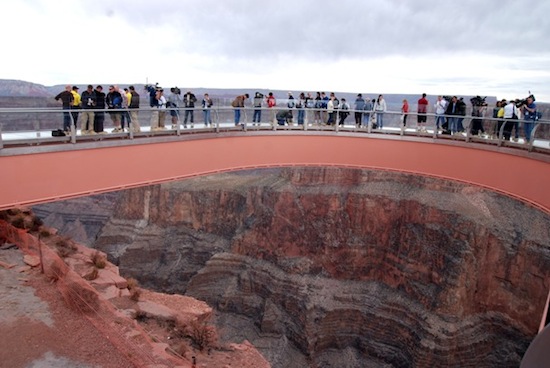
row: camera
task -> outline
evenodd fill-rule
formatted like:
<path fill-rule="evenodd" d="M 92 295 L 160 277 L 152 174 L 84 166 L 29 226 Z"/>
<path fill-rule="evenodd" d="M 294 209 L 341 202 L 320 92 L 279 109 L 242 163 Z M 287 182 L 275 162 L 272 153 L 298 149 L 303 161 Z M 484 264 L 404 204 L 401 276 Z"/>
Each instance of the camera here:
<path fill-rule="evenodd" d="M 518 99 L 514 100 L 517 108 L 521 108 L 523 105 L 527 105 L 527 99 L 530 98 L 535 102 L 536 100 L 534 95 L 532 94 L 529 95 L 529 96 L 523 99 Z"/>
<path fill-rule="evenodd" d="M 487 105 L 486 100 L 487 97 L 481 97 L 478 95 L 479 96 L 472 97 L 470 100 L 472 106 L 477 107 L 485 106 Z"/>
<path fill-rule="evenodd" d="M 144 90 L 146 90 L 150 92 L 153 90 L 157 90 L 161 88 L 158 86 L 158 82 L 153 85 L 151 84 L 145 84 L 144 86 Z"/>
<path fill-rule="evenodd" d="M 181 93 L 180 87 L 179 89 L 176 85 L 176 87 L 171 88 L 171 92 L 175 94 L 180 95 Z"/>

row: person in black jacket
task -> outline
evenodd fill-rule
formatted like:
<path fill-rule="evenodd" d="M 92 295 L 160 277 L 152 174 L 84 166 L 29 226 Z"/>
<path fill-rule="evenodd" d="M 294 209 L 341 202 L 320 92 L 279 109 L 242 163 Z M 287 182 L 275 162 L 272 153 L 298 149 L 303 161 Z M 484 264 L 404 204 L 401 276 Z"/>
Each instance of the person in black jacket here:
<path fill-rule="evenodd" d="M 134 133 L 141 132 L 140 125 L 138 118 L 138 111 L 140 104 L 140 96 L 135 90 L 135 86 L 130 86 L 128 87 L 131 97 L 128 104 L 130 118 L 131 128 Z"/>
<path fill-rule="evenodd" d="M 66 85 L 64 91 L 55 96 L 56 101 L 62 100 L 62 110 L 70 110 L 72 104 L 74 100 L 73 94 L 71 93 L 72 85 Z M 71 117 L 69 112 L 63 112 L 63 130 L 66 132 L 70 132 L 71 121 Z"/>
<path fill-rule="evenodd" d="M 96 111 L 94 115 L 94 130 L 96 133 L 100 133 L 104 132 L 104 128 L 105 112 L 103 111 Z M 98 110 L 103 110 L 106 106 L 106 95 L 102 92 L 103 88 L 101 85 L 98 85 L 95 90 L 96 100 L 96 104 L 95 108 Z"/>

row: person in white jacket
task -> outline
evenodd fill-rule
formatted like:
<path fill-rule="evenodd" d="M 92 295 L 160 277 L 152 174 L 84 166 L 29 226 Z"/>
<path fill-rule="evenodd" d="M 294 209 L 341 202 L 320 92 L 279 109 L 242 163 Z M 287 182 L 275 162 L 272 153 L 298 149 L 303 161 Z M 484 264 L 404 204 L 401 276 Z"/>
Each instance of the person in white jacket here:
<path fill-rule="evenodd" d="M 384 114 L 387 110 L 387 106 L 385 101 L 383 97 L 383 95 L 379 95 L 374 105 L 374 110 L 376 114 L 376 122 L 378 130 L 383 128 L 383 116 Z"/>

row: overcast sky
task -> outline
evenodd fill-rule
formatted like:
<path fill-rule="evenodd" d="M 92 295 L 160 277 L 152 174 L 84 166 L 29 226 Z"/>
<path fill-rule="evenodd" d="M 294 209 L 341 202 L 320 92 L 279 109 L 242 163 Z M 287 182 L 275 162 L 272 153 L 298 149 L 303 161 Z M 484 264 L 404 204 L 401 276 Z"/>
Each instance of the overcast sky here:
<path fill-rule="evenodd" d="M 149 1 L 133 0 L 19 0 L 3 2 L 0 14 L 0 27 L 4 49 L 0 71 L 0 79 L 18 79 L 47 85 L 62 84 L 117 83 L 121 84 L 158 82 L 163 86 L 222 88 L 258 88 L 300 91 L 332 91 L 339 92 L 489 95 L 508 99 L 526 97 L 529 90 L 541 101 L 550 102 L 550 0 L 455 0 L 340 0 L 336 1 L 312 0 L 194 0 Z"/>

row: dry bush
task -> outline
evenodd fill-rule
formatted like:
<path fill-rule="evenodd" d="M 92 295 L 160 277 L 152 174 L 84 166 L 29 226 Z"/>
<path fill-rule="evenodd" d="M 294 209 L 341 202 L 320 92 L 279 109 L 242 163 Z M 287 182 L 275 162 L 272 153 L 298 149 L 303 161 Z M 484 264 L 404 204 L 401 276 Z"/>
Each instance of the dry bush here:
<path fill-rule="evenodd" d="M 8 210 L 2 210 L 4 211 L 0 211 L 0 220 L 8 221 L 9 219 L 9 215 L 7 211 Z"/>
<path fill-rule="evenodd" d="M 8 209 L 7 212 L 8 215 L 13 216 L 21 214 L 21 210 L 17 208 L 11 208 L 13 209 Z"/>
<path fill-rule="evenodd" d="M 187 342 L 183 342 L 183 341 L 172 347 L 172 348 L 176 354 L 177 354 L 180 356 L 185 358 L 187 353 L 190 351 L 190 347 Z"/>
<path fill-rule="evenodd" d="M 136 279 L 132 278 L 128 278 L 127 281 L 128 286 L 127 287 L 130 293 L 130 299 L 134 301 L 138 301 L 141 295 L 141 290 L 139 287 L 138 281 Z"/>
<path fill-rule="evenodd" d="M 97 279 L 99 275 L 99 271 L 98 268 L 94 267 L 93 267 L 91 271 L 83 276 L 83 278 L 89 281 Z"/>
<path fill-rule="evenodd" d="M 58 255 L 63 258 L 67 257 L 75 253 L 77 249 L 77 248 L 72 241 L 67 238 L 62 238 L 57 241 L 55 245 Z"/>
<path fill-rule="evenodd" d="M 218 340 L 218 335 L 217 331 L 214 326 L 208 325 L 207 322 L 192 321 L 186 328 L 186 334 L 197 347 L 201 351 L 207 348 L 212 348 L 217 344 Z"/>
<path fill-rule="evenodd" d="M 47 238 L 51 236 L 52 235 L 49 229 L 43 228 L 41 228 L 39 232 L 39 236 L 45 238 Z"/>
<path fill-rule="evenodd" d="M 106 258 L 100 251 L 96 250 L 91 256 L 91 261 L 94 266 L 99 269 L 101 269 L 105 268 L 107 262 Z"/>
<path fill-rule="evenodd" d="M 93 312 L 99 310 L 99 300 L 97 292 L 94 289 L 86 287 L 75 282 L 70 282 L 70 281 L 59 288 L 67 303 L 71 308 L 75 310 L 85 314 Z"/>
<path fill-rule="evenodd" d="M 18 214 L 11 222 L 11 224 L 15 227 L 20 229 L 24 229 L 26 228 L 25 223 L 25 216 L 21 214 Z"/>
<path fill-rule="evenodd" d="M 45 270 L 45 272 L 47 276 L 52 282 L 56 282 L 64 276 L 66 272 L 58 262 L 52 262 Z"/>
<path fill-rule="evenodd" d="M 33 215 L 32 220 L 30 227 L 30 230 L 34 232 L 38 232 L 43 224 L 43 221 L 39 218 Z"/>

